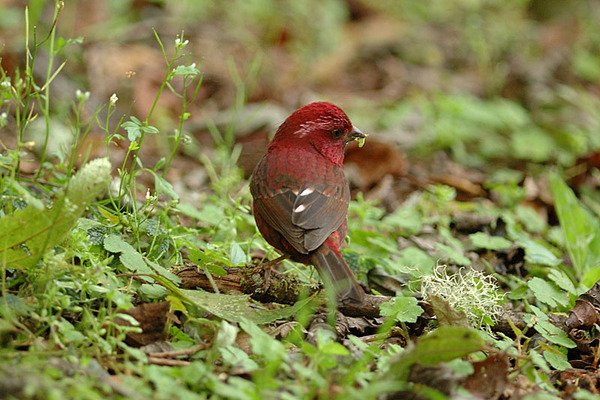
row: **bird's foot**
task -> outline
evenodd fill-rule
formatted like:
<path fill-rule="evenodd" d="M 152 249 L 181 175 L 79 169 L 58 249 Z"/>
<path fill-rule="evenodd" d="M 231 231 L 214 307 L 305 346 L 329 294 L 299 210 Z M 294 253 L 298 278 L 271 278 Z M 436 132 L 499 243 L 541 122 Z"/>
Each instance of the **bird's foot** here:
<path fill-rule="evenodd" d="M 284 254 L 276 259 L 264 262 L 259 265 L 263 272 L 263 284 L 260 290 L 262 293 L 266 293 L 270 287 L 271 283 L 271 274 L 272 270 L 276 268 L 283 260 L 287 258 Z"/>

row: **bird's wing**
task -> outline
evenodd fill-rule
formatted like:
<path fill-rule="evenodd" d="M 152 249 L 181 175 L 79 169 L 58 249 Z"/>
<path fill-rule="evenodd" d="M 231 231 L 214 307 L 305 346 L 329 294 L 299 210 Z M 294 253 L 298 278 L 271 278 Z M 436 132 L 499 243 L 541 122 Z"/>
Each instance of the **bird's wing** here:
<path fill-rule="evenodd" d="M 349 189 L 346 181 L 343 179 L 334 184 L 303 185 L 298 189 L 283 189 L 276 192 L 266 193 L 254 199 L 256 209 L 267 223 L 283 235 L 288 242 L 299 252 L 305 254 L 314 250 L 322 244 L 332 232 L 336 231 L 345 220 L 349 199 Z"/>

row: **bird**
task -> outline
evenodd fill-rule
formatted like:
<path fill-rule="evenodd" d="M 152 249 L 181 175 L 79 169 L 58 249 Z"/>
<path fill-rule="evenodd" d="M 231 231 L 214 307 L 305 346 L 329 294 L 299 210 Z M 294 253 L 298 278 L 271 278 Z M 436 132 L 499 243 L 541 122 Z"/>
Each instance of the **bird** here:
<path fill-rule="evenodd" d="M 252 207 L 255 220 L 259 231 L 267 242 L 286 258 L 307 265 L 313 265 L 317 270 L 326 288 L 333 289 L 337 302 L 343 305 L 363 303 L 365 292 L 342 255 L 341 248 L 345 241 L 347 230 L 347 214 L 350 197 L 350 189 L 343 170 L 344 151 L 347 144 L 356 139 L 361 147 L 367 135 L 353 125 L 344 111 L 337 106 L 328 102 L 313 102 L 301 107 L 288 116 L 279 127 L 267 148 L 266 153 L 256 166 L 251 178 L 250 189 L 253 200 Z"/>

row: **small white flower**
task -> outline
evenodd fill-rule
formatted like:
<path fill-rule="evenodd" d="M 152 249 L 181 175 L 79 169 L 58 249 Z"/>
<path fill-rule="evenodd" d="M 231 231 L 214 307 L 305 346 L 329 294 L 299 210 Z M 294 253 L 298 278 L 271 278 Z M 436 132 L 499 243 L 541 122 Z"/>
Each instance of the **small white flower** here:
<path fill-rule="evenodd" d="M 145 196 L 146 200 L 150 200 L 152 196 L 151 195 L 150 189 L 148 188 Z"/>
<path fill-rule="evenodd" d="M 4 79 L 6 80 L 3 80 L 0 84 L 1 87 L 7 89 L 11 87 L 11 84 L 9 79 Z"/>
<path fill-rule="evenodd" d="M 86 101 L 88 100 L 90 96 L 90 92 L 88 91 L 82 92 L 81 90 L 77 89 L 76 92 L 76 96 L 77 100 L 81 102 Z"/>
<path fill-rule="evenodd" d="M 189 40 L 185 40 L 183 42 L 180 37 L 178 37 L 175 39 L 175 43 L 176 47 L 184 47 L 188 45 L 189 44 Z"/>
<path fill-rule="evenodd" d="M 116 94 L 117 93 L 113 93 L 110 97 L 110 104 L 114 106 L 118 100 L 118 98 Z"/>

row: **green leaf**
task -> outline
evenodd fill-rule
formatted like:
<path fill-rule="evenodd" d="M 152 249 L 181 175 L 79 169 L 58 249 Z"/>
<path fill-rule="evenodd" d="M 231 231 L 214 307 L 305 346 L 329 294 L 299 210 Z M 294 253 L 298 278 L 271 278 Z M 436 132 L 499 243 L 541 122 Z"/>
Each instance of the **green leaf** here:
<path fill-rule="evenodd" d="M 226 347 L 218 347 L 220 353 L 224 363 L 230 366 L 243 369 L 241 370 L 246 373 L 258 370 L 261 368 L 259 366 L 255 361 L 251 359 L 245 351 L 236 346 L 231 345 Z"/>
<path fill-rule="evenodd" d="M 571 340 L 566 333 L 561 329 L 557 327 L 550 322 L 546 320 L 539 320 L 534 324 L 534 329 L 550 342 L 567 348 L 576 348 L 576 343 Z"/>
<path fill-rule="evenodd" d="M 16 331 L 16 327 L 15 327 L 8 321 L 2 318 L 0 318 L 0 334 L 5 334 L 6 332 L 15 331 Z"/>
<path fill-rule="evenodd" d="M 123 266 L 129 270 L 136 273 L 150 274 L 154 273 L 146 263 L 142 255 L 132 246 L 117 235 L 108 235 L 104 241 L 104 248 L 108 251 L 114 253 L 121 253 L 119 258 Z"/>
<path fill-rule="evenodd" d="M 135 117 L 131 116 L 129 121 L 124 122 L 121 127 L 126 130 L 128 138 L 130 142 L 134 142 L 141 137 L 141 133 L 142 133 L 141 129 L 142 125 L 141 121 Z"/>
<path fill-rule="evenodd" d="M 555 203 L 556 212 L 565 238 L 567 249 L 576 273 L 580 279 L 592 268 L 600 265 L 600 221 L 588 212 L 579 202 L 573 192 L 557 174 L 550 174 L 550 186 Z"/>
<path fill-rule="evenodd" d="M 421 231 L 423 223 L 421 216 L 415 207 L 405 206 L 396 209 L 394 212 L 387 216 L 382 221 L 383 224 L 399 228 L 405 232 L 406 236 L 416 235 Z"/>
<path fill-rule="evenodd" d="M 576 289 L 572 280 L 568 277 L 566 273 L 558 269 L 551 269 L 548 274 L 548 278 L 552 280 L 555 284 L 568 293 L 576 295 L 577 293 Z"/>
<path fill-rule="evenodd" d="M 416 322 L 418 317 L 425 311 L 419 306 L 417 301 L 414 297 L 400 296 L 380 305 L 380 311 L 382 316 L 388 317 L 392 318 L 398 322 L 407 322 L 412 323 Z"/>
<path fill-rule="evenodd" d="M 284 359 L 287 354 L 286 350 L 283 344 L 279 341 L 270 336 L 263 331 L 254 323 L 248 319 L 242 318 L 239 323 L 241 328 L 251 336 L 250 343 L 254 353 L 262 356 L 271 361 Z"/>
<path fill-rule="evenodd" d="M 439 253 L 440 258 L 447 262 L 454 263 L 461 266 L 466 266 L 471 264 L 471 262 L 468 258 L 464 256 L 461 250 L 451 246 L 440 243 L 436 243 L 435 245 L 438 255 Z"/>
<path fill-rule="evenodd" d="M 187 215 L 207 224 L 216 226 L 222 223 L 226 218 L 224 211 L 222 207 L 211 204 L 207 204 L 200 210 L 192 210 L 193 206 L 179 207 L 178 205 L 178 209 L 183 212 Z"/>
<path fill-rule="evenodd" d="M 135 248 L 125 241 L 120 236 L 112 234 L 105 237 L 104 242 L 104 248 L 108 251 L 114 253 L 120 253 L 119 259 L 124 267 L 135 273 L 148 275 L 157 274 L 175 283 L 179 283 L 181 280 L 179 277 L 160 265 L 154 262 L 145 260 L 142 254 L 139 253 Z M 143 277 L 146 280 L 151 280 L 151 278 Z"/>
<path fill-rule="evenodd" d="M 339 343 L 334 341 L 330 341 L 323 344 L 319 344 L 319 349 L 323 354 L 334 355 L 345 356 L 350 355 L 350 351 L 346 347 Z"/>
<path fill-rule="evenodd" d="M 171 183 L 158 174 L 151 170 L 146 170 L 152 173 L 154 177 L 155 189 L 156 193 L 159 194 L 165 195 L 169 197 L 174 200 L 179 200 L 179 195 L 174 189 Z"/>
<path fill-rule="evenodd" d="M 532 291 L 537 300 L 553 308 L 557 307 L 559 305 L 566 306 L 570 303 L 567 294 L 560 290 L 553 284 L 535 276 L 528 282 L 528 286 Z"/>
<path fill-rule="evenodd" d="M 541 129 L 529 128 L 528 130 L 520 132 L 511 136 L 511 143 L 514 156 L 521 159 L 543 162 L 549 159 L 554 149 L 557 147 L 551 135 L 549 135 Z"/>
<path fill-rule="evenodd" d="M 152 134 L 156 134 L 160 132 L 159 131 L 156 127 L 149 125 L 145 126 L 141 126 L 143 127 L 141 128 L 144 133 Z"/>
<path fill-rule="evenodd" d="M 499 236 L 492 236 L 486 233 L 482 232 L 479 232 L 469 235 L 469 239 L 476 248 L 481 248 L 489 250 L 501 250 L 510 248 L 512 244 L 509 240 Z"/>
<path fill-rule="evenodd" d="M 549 249 L 533 240 L 529 239 L 523 239 L 518 242 L 525 249 L 525 259 L 528 263 L 533 264 L 544 265 L 552 267 L 555 267 L 561 264 L 561 259 L 552 253 Z"/>
<path fill-rule="evenodd" d="M 582 284 L 586 286 L 588 288 L 590 288 L 595 285 L 596 282 L 600 281 L 600 266 L 598 267 L 592 268 L 585 273 L 582 279 Z"/>
<path fill-rule="evenodd" d="M 437 262 L 424 251 L 416 247 L 412 246 L 401 250 L 398 255 L 396 262 L 394 264 L 398 266 L 416 267 L 419 271 L 421 275 L 430 274 L 433 270 Z"/>
<path fill-rule="evenodd" d="M 528 232 L 535 233 L 541 233 L 546 228 L 547 224 L 545 220 L 531 207 L 520 205 L 518 205 L 515 210 L 515 213 L 518 219 L 525 227 Z"/>
<path fill-rule="evenodd" d="M 177 204 L 176 209 L 184 215 L 197 220 L 202 220 L 203 215 L 197 208 L 190 204 L 184 204 L 181 203 Z"/>
<path fill-rule="evenodd" d="M 533 363 L 545 372 L 550 372 L 550 369 L 547 362 L 546 361 L 538 352 L 532 349 L 529 351 L 529 355 Z"/>
<path fill-rule="evenodd" d="M 94 160 L 83 166 L 79 172 L 73 176 L 65 192 L 60 194 L 50 209 L 43 208 L 39 209 L 30 205 L 0 219 L 0 264 L 17 268 L 26 268 L 33 265 L 50 249 L 63 241 L 72 229 L 87 206 L 105 191 L 109 186 L 111 165 L 107 158 Z"/>
<path fill-rule="evenodd" d="M 173 74 L 176 76 L 181 75 L 185 76 L 189 75 L 194 76 L 198 75 L 200 72 L 198 68 L 197 68 L 195 64 L 192 64 L 188 66 L 182 65 L 180 65 L 173 69 Z"/>
<path fill-rule="evenodd" d="M 140 290 L 142 294 L 146 295 L 148 298 L 153 299 L 160 299 L 164 297 L 168 292 L 163 286 L 156 284 L 149 284 L 145 283 L 140 286 Z"/>
<path fill-rule="evenodd" d="M 181 290 L 171 286 L 167 288 L 182 296 L 184 300 L 218 317 L 231 322 L 240 322 L 244 320 L 248 320 L 256 324 L 264 324 L 272 322 L 279 319 L 286 319 L 296 314 L 303 308 L 307 306 L 312 302 L 312 298 L 299 301 L 293 305 L 275 309 L 268 309 L 251 301 L 248 295 L 229 295 L 206 292 L 201 290 Z"/>
<path fill-rule="evenodd" d="M 572 368 L 572 367 L 568 361 L 567 355 L 559 351 L 555 350 L 556 351 L 544 350 L 543 355 L 546 360 L 554 369 L 561 371 Z"/>
<path fill-rule="evenodd" d="M 212 274 L 219 276 L 225 276 L 228 272 L 219 264 L 227 264 L 229 260 L 221 254 L 214 250 L 208 249 L 203 251 L 197 248 L 189 248 L 189 259 L 195 264 L 203 268 L 205 268 Z"/>
<path fill-rule="evenodd" d="M 413 348 L 409 348 L 400 354 L 397 360 L 390 365 L 389 375 L 401 381 L 406 380 L 410 372 L 411 367 L 417 363 L 421 365 L 432 365 L 453 360 L 483 349 L 485 344 L 478 332 L 470 328 L 453 326 L 443 326 L 430 333 L 421 337 Z"/>
<path fill-rule="evenodd" d="M 229 257 L 230 261 L 234 266 L 244 265 L 248 262 L 246 254 L 238 243 L 234 242 L 233 242 L 230 247 Z"/>

